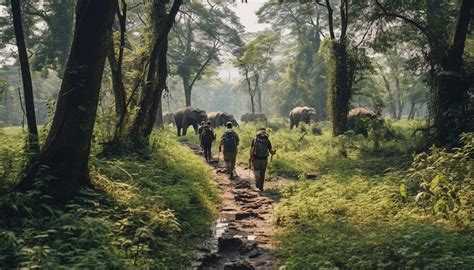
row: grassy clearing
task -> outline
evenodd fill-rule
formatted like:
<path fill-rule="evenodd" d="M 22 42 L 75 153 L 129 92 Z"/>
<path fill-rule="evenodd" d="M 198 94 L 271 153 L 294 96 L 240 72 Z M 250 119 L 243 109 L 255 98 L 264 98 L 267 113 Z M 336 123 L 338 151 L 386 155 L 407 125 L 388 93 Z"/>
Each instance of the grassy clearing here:
<path fill-rule="evenodd" d="M 278 252 L 289 269 L 348 268 L 381 268 L 396 269 L 405 267 L 414 268 L 446 268 L 471 269 L 474 265 L 474 244 L 471 215 L 467 214 L 467 210 L 472 214 L 472 194 L 464 190 L 463 207 L 458 207 L 454 211 L 466 210 L 458 215 L 464 220 L 449 219 L 427 212 L 414 201 L 416 193 L 402 194 L 400 187 L 411 175 L 407 172 L 413 161 L 413 152 L 419 149 L 420 138 L 411 138 L 414 128 L 421 124 L 416 122 L 401 121 L 392 123 L 393 139 L 382 139 L 375 142 L 374 134 L 370 133 L 368 139 L 352 135 L 331 138 L 328 123 L 322 123 L 322 135 L 303 134 L 301 129 L 290 131 L 277 124 L 270 124 L 275 127 L 271 133 L 272 144 L 280 151 L 274 158 L 271 170 L 273 174 L 288 176 L 298 176 L 298 183 L 280 191 L 282 198 L 277 205 L 274 217 L 276 229 L 274 240 L 280 248 Z M 464 185 L 473 179 L 473 166 L 465 162 L 458 171 L 463 173 Z M 315 180 L 306 180 L 305 176 L 307 172 L 316 173 L 319 177 Z M 241 159 L 247 158 L 247 145 L 244 141 Z M 456 161 L 446 162 L 448 168 L 453 167 Z M 440 168 L 438 172 L 445 172 L 446 168 Z M 426 165 L 429 171 L 430 165 Z"/>
<path fill-rule="evenodd" d="M 130 268 L 175 269 L 191 264 L 194 249 L 201 238 L 208 235 L 209 228 L 217 212 L 219 197 L 217 187 L 213 181 L 214 175 L 202 160 L 196 157 L 187 147 L 183 146 L 167 133 L 155 133 L 152 139 L 152 153 L 150 159 L 144 160 L 131 156 L 118 159 L 91 159 L 91 173 L 94 189 L 85 189 L 65 207 L 53 205 L 49 197 L 37 192 L 31 192 L 24 194 L 9 194 L 0 196 L 0 240 L 0 268 L 87 268 L 91 269 Z M 16 130 L 8 130 L 0 135 L 2 159 L 0 170 L 3 193 L 13 183 L 12 176 L 21 168 L 22 158 L 21 150 L 22 135 Z"/>

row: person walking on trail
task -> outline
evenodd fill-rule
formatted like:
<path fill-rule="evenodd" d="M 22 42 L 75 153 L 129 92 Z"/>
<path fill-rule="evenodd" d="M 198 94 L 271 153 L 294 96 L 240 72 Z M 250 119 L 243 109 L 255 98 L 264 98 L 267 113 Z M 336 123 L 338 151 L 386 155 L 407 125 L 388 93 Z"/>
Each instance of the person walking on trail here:
<path fill-rule="evenodd" d="M 200 143 L 202 148 L 204 152 L 204 156 L 207 162 L 210 163 L 211 161 L 212 156 L 212 152 L 211 151 L 213 142 L 216 140 L 216 135 L 210 124 L 211 123 L 207 123 L 203 125 L 202 130 L 200 134 Z"/>
<path fill-rule="evenodd" d="M 252 140 L 251 144 L 250 155 L 250 161 L 252 165 L 255 177 L 256 183 L 256 187 L 261 191 L 263 191 L 264 182 L 265 178 L 265 174 L 268 162 L 268 158 L 269 154 L 274 155 L 276 154 L 276 150 L 272 148 L 272 146 L 265 128 L 260 128 L 257 132 L 256 137 Z"/>
<path fill-rule="evenodd" d="M 239 137 L 237 133 L 233 130 L 233 126 L 231 122 L 227 122 L 226 127 L 227 128 L 223 135 L 222 135 L 219 147 L 219 153 L 221 152 L 223 146 L 224 159 L 229 177 L 232 179 L 234 176 L 234 170 L 239 142 Z"/>

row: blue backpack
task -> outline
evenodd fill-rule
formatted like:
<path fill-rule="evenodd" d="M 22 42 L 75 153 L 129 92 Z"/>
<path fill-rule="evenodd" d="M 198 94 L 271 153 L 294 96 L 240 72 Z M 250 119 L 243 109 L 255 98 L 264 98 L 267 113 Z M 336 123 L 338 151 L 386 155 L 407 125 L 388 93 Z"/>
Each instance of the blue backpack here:
<path fill-rule="evenodd" d="M 233 131 L 231 130 L 229 130 L 224 133 L 223 140 L 224 151 L 236 151 L 237 149 L 237 142 L 236 137 Z"/>

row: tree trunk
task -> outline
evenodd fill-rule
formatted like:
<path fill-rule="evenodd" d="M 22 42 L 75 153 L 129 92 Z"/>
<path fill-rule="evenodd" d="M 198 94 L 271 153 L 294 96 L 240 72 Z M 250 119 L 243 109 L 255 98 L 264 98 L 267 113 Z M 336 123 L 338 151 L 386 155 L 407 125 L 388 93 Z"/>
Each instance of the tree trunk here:
<path fill-rule="evenodd" d="M 28 150 L 32 153 L 39 153 L 39 143 L 37 126 L 36 121 L 33 91 L 30 69 L 27 52 L 24 36 L 22 22 L 20 0 L 11 0 L 12 13 L 13 17 L 13 22 L 20 63 L 24 94 L 25 103 L 25 107 L 28 129 Z"/>
<path fill-rule="evenodd" d="M 262 105 L 262 91 L 260 87 L 258 87 L 256 91 L 257 95 L 257 100 L 258 112 L 261 113 L 263 112 Z"/>
<path fill-rule="evenodd" d="M 400 81 L 397 74 L 397 77 L 395 77 L 395 83 L 397 91 L 397 103 L 398 107 L 397 114 L 397 119 L 399 120 L 401 119 L 404 107 L 404 103 L 402 99 L 401 87 L 400 86 Z M 396 68 L 397 73 L 398 75 L 398 71 Z"/>
<path fill-rule="evenodd" d="M 434 106 L 434 112 L 435 142 L 440 145 L 449 145 L 456 142 L 460 133 L 472 128 L 472 115 L 468 115 L 467 110 L 469 99 L 468 93 L 469 89 L 468 77 L 462 73 L 464 46 L 471 18 L 471 12 L 473 3 L 472 0 L 461 0 L 460 7 L 454 31 L 453 40 L 451 45 L 446 53 L 442 62 L 442 71 L 437 74 L 435 83 Z"/>
<path fill-rule="evenodd" d="M 351 95 L 350 82 L 350 78 L 346 45 L 344 42 L 332 41 L 332 51 L 335 68 L 334 73 L 331 77 L 330 96 L 330 103 L 333 128 L 333 136 L 337 136 L 345 133 L 348 129 L 347 116 L 349 109 L 349 103 Z"/>
<path fill-rule="evenodd" d="M 45 181 L 46 191 L 55 199 L 63 202 L 72 198 L 80 188 L 90 184 L 88 165 L 92 137 L 99 97 L 99 93 L 106 55 L 107 41 L 110 35 L 116 4 L 115 0 L 78 0 L 77 5 L 75 32 L 71 49 L 59 95 L 52 125 L 44 146 L 39 154 L 37 162 L 25 170 L 21 180 L 16 187 L 17 191 L 31 189 L 35 181 Z"/>
<path fill-rule="evenodd" d="M 155 81 L 153 101 L 151 105 L 150 109 L 147 114 L 143 136 L 144 138 L 148 138 L 151 134 L 156 120 L 158 111 L 161 104 L 162 96 L 163 92 L 166 87 L 167 69 L 167 53 L 168 41 L 166 40 L 164 47 L 160 50 L 160 54 L 158 58 L 158 67 L 157 78 Z"/>
<path fill-rule="evenodd" d="M 391 92 L 390 84 L 388 80 L 385 75 L 381 74 L 386 89 L 389 97 L 390 113 L 393 119 L 394 117 L 394 120 L 397 116 L 397 112 L 395 102 L 392 91 Z"/>
<path fill-rule="evenodd" d="M 109 39 L 107 50 L 107 56 L 109 64 L 111 69 L 112 77 L 112 87 L 114 95 L 115 105 L 115 111 L 118 119 L 124 114 L 126 114 L 126 95 L 122 75 L 121 68 L 116 60 L 115 52 L 114 48 L 113 35 L 111 35 Z"/>
<path fill-rule="evenodd" d="M 164 128 L 163 121 L 163 112 L 162 108 L 163 100 L 161 97 L 158 106 L 158 108 L 156 116 L 156 125 L 161 128 Z"/>
<path fill-rule="evenodd" d="M 154 1 L 152 16 L 153 16 L 154 28 L 157 36 L 150 54 L 150 58 L 146 81 L 139 103 L 139 109 L 133 123 L 128 136 L 133 142 L 141 144 L 147 140 L 151 134 L 162 93 L 166 85 L 167 70 L 166 59 L 167 45 L 168 41 L 167 36 L 174 22 L 177 13 L 183 0 L 175 0 L 171 9 L 168 15 L 166 15 L 166 4 L 164 0 Z"/>
<path fill-rule="evenodd" d="M 10 126 L 10 117 L 9 94 L 8 85 L 5 85 L 3 91 L 3 99 L 5 115 L 5 124 L 6 126 Z"/>
<path fill-rule="evenodd" d="M 189 77 L 185 75 L 185 76 L 182 77 L 184 89 L 185 95 L 185 106 L 191 106 L 191 92 L 192 90 L 189 84 Z"/>
<path fill-rule="evenodd" d="M 416 97 L 413 97 L 411 101 L 410 111 L 407 119 L 409 120 L 413 120 L 414 118 L 415 111 L 416 101 L 417 100 Z"/>
<path fill-rule="evenodd" d="M 251 110 L 253 116 L 255 113 L 255 104 L 254 97 L 251 93 L 250 95 L 251 101 Z"/>

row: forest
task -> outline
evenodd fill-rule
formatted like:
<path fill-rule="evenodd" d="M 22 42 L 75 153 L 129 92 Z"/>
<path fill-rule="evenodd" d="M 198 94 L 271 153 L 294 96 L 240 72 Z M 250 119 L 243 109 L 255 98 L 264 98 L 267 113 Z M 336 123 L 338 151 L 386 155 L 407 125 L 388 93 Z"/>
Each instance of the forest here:
<path fill-rule="evenodd" d="M 474 269 L 474 36 L 472 32 L 473 0 L 121 0 L 0 0 L 0 269 Z"/>

